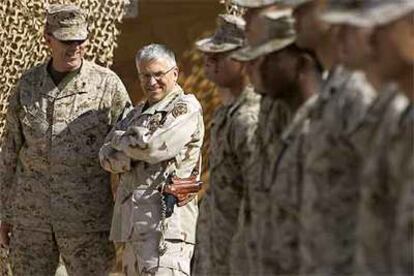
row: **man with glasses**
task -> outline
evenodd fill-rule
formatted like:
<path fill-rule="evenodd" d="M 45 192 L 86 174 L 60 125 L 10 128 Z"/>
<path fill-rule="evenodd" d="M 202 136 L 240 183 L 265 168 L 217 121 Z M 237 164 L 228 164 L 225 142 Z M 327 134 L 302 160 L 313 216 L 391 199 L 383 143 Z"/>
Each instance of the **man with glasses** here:
<path fill-rule="evenodd" d="M 51 58 L 46 62 L 33 68 L 24 74 L 11 97 L 9 104 L 6 125 L 6 135 L 3 141 L 0 159 L 0 207 L 1 231 L 0 242 L 2 246 L 10 246 L 11 256 L 11 266 L 13 275 L 54 275 L 61 255 L 69 275 L 105 275 L 110 271 L 114 255 L 114 247 L 108 239 L 113 205 L 109 175 L 99 167 L 98 152 L 105 138 L 130 100 L 124 86 L 116 74 L 109 70 L 83 59 L 87 42 L 88 34 L 86 16 L 78 7 L 70 5 L 50 5 L 46 15 L 45 39 L 51 53 Z"/>
<path fill-rule="evenodd" d="M 186 95 L 177 83 L 178 71 L 174 53 L 164 45 L 152 44 L 144 47 L 137 53 L 136 62 L 141 86 L 146 96 L 146 101 L 138 105 L 121 120 L 107 137 L 100 153 L 101 166 L 106 170 L 120 175 L 120 186 L 118 187 L 110 237 L 112 241 L 125 243 L 123 263 L 125 275 L 190 275 L 190 264 L 194 249 L 196 224 L 198 213 L 196 193 L 200 188 L 198 181 L 204 129 L 201 105 L 191 93 Z"/>

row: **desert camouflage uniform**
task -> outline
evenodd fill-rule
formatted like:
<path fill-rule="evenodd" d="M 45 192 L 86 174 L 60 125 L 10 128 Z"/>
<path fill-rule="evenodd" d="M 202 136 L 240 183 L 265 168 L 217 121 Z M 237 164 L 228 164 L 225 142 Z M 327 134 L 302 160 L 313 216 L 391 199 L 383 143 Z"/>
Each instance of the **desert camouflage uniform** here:
<path fill-rule="evenodd" d="M 253 88 L 248 86 L 232 104 L 222 107 L 214 116 L 211 134 L 210 159 L 209 169 L 210 187 L 206 197 L 210 205 L 209 229 L 208 233 L 210 237 L 211 261 L 212 266 L 209 275 L 231 275 L 230 265 L 239 270 L 238 265 L 247 264 L 241 255 L 240 248 L 244 242 L 239 238 L 234 239 L 237 231 L 238 235 L 235 237 L 243 236 L 243 228 L 237 230 L 239 216 L 244 215 L 244 211 L 239 209 L 246 190 L 251 172 L 252 154 L 255 150 L 255 131 L 257 127 L 260 100 L 260 96 L 254 93 Z M 237 261 L 237 265 L 231 265 L 230 260 Z"/>
<path fill-rule="evenodd" d="M 166 269 L 171 272 L 186 275 L 190 275 L 190 261 L 192 257 L 195 241 L 196 222 L 198 214 L 197 198 L 182 207 L 175 206 L 174 212 L 170 218 L 163 219 L 165 213 L 162 209 L 162 196 L 158 189 L 161 185 L 165 184 L 168 177 L 173 174 L 182 178 L 190 176 L 199 162 L 204 129 L 201 106 L 193 95 L 186 95 L 178 85 L 165 98 L 149 107 L 141 104 L 134 108 L 117 126 L 107 137 L 107 141 L 101 149 L 100 153 L 101 163 L 105 169 L 114 173 L 120 173 L 120 185 L 117 192 L 110 239 L 117 242 L 126 242 L 126 253 L 123 259 L 126 275 L 148 275 L 162 273 Z"/>
<path fill-rule="evenodd" d="M 113 255 L 113 249 L 107 238 L 112 210 L 112 198 L 108 174 L 100 168 L 97 156 L 105 137 L 129 100 L 128 95 L 121 81 L 112 71 L 84 60 L 80 70 L 68 74 L 56 87 L 47 70 L 48 63 L 37 66 L 23 75 L 15 92 L 11 97 L 8 109 L 6 130 L 7 134 L 3 143 L 0 164 L 1 219 L 12 224 L 14 228 L 11 243 L 12 254 L 19 255 L 21 263 L 14 261 L 15 274 L 24 273 L 28 266 L 47 258 L 53 259 L 56 257 L 45 254 L 34 259 L 35 249 L 42 253 L 46 246 L 51 246 L 56 252 L 66 241 L 66 237 L 71 233 L 80 238 L 79 233 L 97 233 L 101 241 L 102 258 L 108 258 Z M 45 241 L 34 240 L 36 235 L 29 235 L 34 231 L 45 234 Z M 69 256 L 63 256 L 67 265 L 71 266 L 71 262 L 78 262 Z M 43 270 L 45 275 L 50 275 L 49 271 Z M 99 258 L 98 253 L 90 258 Z M 55 233 L 55 240 L 52 239 L 52 232 Z"/>
<path fill-rule="evenodd" d="M 412 121 L 407 99 L 403 96 L 390 89 L 381 92 L 377 100 L 354 136 L 359 139 L 361 150 L 365 153 L 364 165 L 361 176 L 361 195 L 357 239 L 356 272 L 368 275 L 405 275 L 412 271 L 412 242 L 412 232 L 409 227 L 412 222 L 412 216 L 409 212 L 412 207 L 412 178 L 413 172 L 412 153 Z"/>
<path fill-rule="evenodd" d="M 318 102 L 310 115 L 310 122 L 309 131 L 305 139 L 305 151 L 303 193 L 301 207 L 301 272 L 305 274 L 325 274 L 332 275 L 352 272 L 352 260 L 355 248 L 355 231 L 359 193 L 358 174 L 361 164 L 361 158 L 356 150 L 349 146 L 347 135 L 364 117 L 368 108 L 375 97 L 375 93 L 366 80 L 363 74 L 348 72 L 341 67 L 337 67 L 330 74 L 319 97 Z"/>
<path fill-rule="evenodd" d="M 272 176 L 269 172 L 278 157 L 275 153 L 279 151 L 282 145 L 280 138 L 287 125 L 289 124 L 293 115 L 292 110 L 284 101 L 276 100 L 266 95 L 262 97 L 259 115 L 259 122 L 257 132 L 257 151 L 253 154 L 252 179 L 249 186 L 247 208 L 250 215 L 246 225 L 248 233 L 246 240 L 248 249 L 250 273 L 252 275 L 262 275 L 265 269 L 262 265 L 264 258 L 263 254 L 264 252 L 263 247 L 267 246 L 265 236 L 265 228 L 269 220 L 264 218 L 269 217 L 269 213 L 270 199 L 269 195 Z"/>

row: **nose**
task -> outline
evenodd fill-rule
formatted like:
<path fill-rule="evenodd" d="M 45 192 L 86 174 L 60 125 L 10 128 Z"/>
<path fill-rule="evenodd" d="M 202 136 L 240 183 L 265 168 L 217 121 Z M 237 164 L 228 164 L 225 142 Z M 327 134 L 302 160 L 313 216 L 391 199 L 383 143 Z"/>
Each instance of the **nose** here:
<path fill-rule="evenodd" d="M 151 86 L 157 84 L 157 82 L 154 76 L 151 75 L 149 79 L 148 78 L 148 82 Z"/>

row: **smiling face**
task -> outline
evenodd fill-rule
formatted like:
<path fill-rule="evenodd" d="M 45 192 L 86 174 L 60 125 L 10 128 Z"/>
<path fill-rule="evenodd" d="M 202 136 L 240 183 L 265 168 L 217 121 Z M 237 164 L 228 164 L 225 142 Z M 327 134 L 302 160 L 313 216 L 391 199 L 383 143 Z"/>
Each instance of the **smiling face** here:
<path fill-rule="evenodd" d="M 50 49 L 52 54 L 52 64 L 54 69 L 60 72 L 68 72 L 73 71 L 77 69 L 81 66 L 83 58 L 86 52 L 87 40 L 77 41 L 61 41 L 57 39 L 51 35 L 45 33 L 45 38 L 46 42 Z"/>
<path fill-rule="evenodd" d="M 175 86 L 178 79 L 178 74 L 179 72 L 177 67 L 166 60 L 162 59 L 154 59 L 156 60 L 142 61 L 137 64 L 137 68 L 142 89 L 147 97 L 149 103 L 153 104 L 160 101 L 169 93 L 173 90 Z"/>

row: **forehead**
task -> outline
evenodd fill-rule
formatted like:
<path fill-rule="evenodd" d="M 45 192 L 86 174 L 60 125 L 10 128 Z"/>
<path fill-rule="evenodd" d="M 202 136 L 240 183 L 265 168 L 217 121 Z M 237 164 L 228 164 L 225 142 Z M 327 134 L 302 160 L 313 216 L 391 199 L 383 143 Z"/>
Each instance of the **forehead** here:
<path fill-rule="evenodd" d="M 169 62 L 165 59 L 159 58 L 160 59 L 146 60 L 140 61 L 137 65 L 139 72 L 159 72 L 163 71 L 168 70 L 170 66 Z"/>

